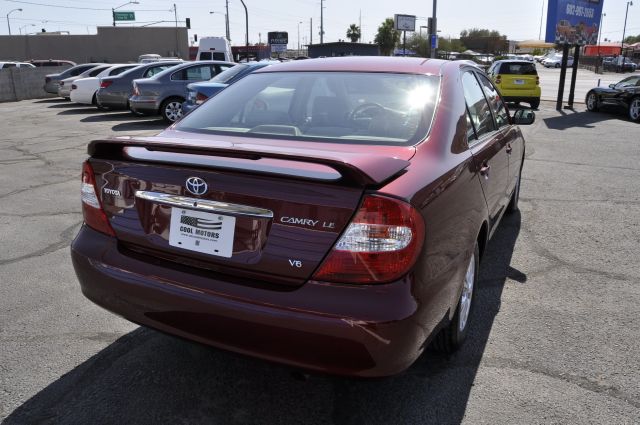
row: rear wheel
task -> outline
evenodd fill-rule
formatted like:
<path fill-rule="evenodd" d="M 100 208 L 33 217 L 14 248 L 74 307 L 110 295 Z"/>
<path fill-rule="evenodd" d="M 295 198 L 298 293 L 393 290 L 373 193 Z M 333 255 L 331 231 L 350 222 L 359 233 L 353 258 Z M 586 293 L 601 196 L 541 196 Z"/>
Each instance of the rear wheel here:
<path fill-rule="evenodd" d="M 632 121 L 636 121 L 636 122 L 640 121 L 640 97 L 636 96 L 631 100 L 628 111 L 629 117 Z"/>
<path fill-rule="evenodd" d="M 540 99 L 537 99 L 530 102 L 529 103 L 531 108 L 534 109 L 538 109 L 538 108 L 540 104 Z"/>
<path fill-rule="evenodd" d="M 555 68 L 560 68 L 560 64 L 556 63 L 555 66 Z"/>
<path fill-rule="evenodd" d="M 458 302 L 456 312 L 451 322 L 443 329 L 440 332 L 433 342 L 433 347 L 439 351 L 448 354 L 452 353 L 458 349 L 464 341 L 468 332 L 470 316 L 473 304 L 474 297 L 474 293 L 478 276 L 479 256 L 479 247 L 476 240 L 472 256 L 471 256 L 464 276 L 462 292 Z"/>
<path fill-rule="evenodd" d="M 161 107 L 161 114 L 163 119 L 168 123 L 172 123 L 176 121 L 182 117 L 182 105 L 183 99 L 177 97 L 173 97 L 168 99 L 164 101 Z"/>
<path fill-rule="evenodd" d="M 587 110 L 593 112 L 594 112 L 598 111 L 598 105 L 597 96 L 595 92 L 592 91 L 587 94 L 586 102 Z"/>

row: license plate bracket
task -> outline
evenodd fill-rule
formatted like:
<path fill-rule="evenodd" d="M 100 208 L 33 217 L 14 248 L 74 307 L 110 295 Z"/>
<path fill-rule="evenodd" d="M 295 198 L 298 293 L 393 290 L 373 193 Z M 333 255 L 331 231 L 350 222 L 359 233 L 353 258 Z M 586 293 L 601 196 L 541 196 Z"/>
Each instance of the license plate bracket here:
<path fill-rule="evenodd" d="M 228 258 L 232 257 L 236 217 L 209 212 L 172 207 L 169 238 L 169 245 L 183 249 L 194 251 L 210 255 Z"/>

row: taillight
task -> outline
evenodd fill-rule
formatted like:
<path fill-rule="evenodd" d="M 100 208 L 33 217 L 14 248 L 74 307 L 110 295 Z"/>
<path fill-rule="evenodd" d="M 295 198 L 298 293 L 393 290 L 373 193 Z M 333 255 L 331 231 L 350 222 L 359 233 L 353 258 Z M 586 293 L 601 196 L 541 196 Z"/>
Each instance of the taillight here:
<path fill-rule="evenodd" d="M 539 85 L 540 83 L 540 81 L 539 76 L 536 76 L 536 85 Z"/>
<path fill-rule="evenodd" d="M 85 161 L 83 164 L 82 177 L 81 195 L 83 214 L 85 223 L 93 229 L 111 236 L 116 236 L 102 207 L 101 203 L 96 194 L 96 184 L 94 172 L 89 162 Z"/>
<path fill-rule="evenodd" d="M 60 81 L 59 85 L 62 86 L 64 86 L 64 81 Z"/>
<path fill-rule="evenodd" d="M 200 104 L 202 104 L 205 100 L 209 99 L 207 98 L 209 97 L 199 92 L 197 92 L 195 100 L 195 103 L 199 105 Z"/>
<path fill-rule="evenodd" d="M 73 84 L 71 86 L 71 90 L 75 90 L 77 89 L 77 85 Z"/>
<path fill-rule="evenodd" d="M 501 84 L 501 75 L 497 75 L 495 83 L 497 84 Z"/>
<path fill-rule="evenodd" d="M 418 211 L 408 203 L 398 200 L 377 195 L 367 195 L 352 221 L 327 257 L 313 276 L 314 280 L 333 282 L 370 284 L 393 281 L 405 275 L 414 264 L 421 250 L 424 237 L 424 222 Z"/>
<path fill-rule="evenodd" d="M 100 88 L 106 88 L 110 86 L 113 82 L 113 81 L 106 80 L 105 82 L 104 80 L 100 82 Z"/>
<path fill-rule="evenodd" d="M 45 83 L 49 83 L 51 80 L 51 78 L 49 77 L 45 77 Z"/>
<path fill-rule="evenodd" d="M 140 93 L 137 85 L 134 82 L 133 87 L 133 95 L 138 96 L 140 95 Z"/>

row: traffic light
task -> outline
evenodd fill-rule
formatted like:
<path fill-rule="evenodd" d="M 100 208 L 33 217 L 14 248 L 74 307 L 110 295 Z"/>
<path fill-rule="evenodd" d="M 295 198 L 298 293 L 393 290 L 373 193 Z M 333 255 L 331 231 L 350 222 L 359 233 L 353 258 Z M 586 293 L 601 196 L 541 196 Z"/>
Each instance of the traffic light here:
<path fill-rule="evenodd" d="M 433 19 L 434 18 L 430 17 L 428 19 L 428 34 L 430 35 L 434 33 L 432 31 L 433 27 Z"/>
<path fill-rule="evenodd" d="M 190 20 L 190 18 L 186 18 L 186 27 L 187 29 L 191 29 Z"/>

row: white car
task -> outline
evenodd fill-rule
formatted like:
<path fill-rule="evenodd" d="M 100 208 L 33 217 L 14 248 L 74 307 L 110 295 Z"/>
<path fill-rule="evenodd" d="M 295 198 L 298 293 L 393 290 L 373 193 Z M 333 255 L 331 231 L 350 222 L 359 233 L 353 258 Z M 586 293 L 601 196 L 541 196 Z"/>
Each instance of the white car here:
<path fill-rule="evenodd" d="M 15 62 L 0 62 L 0 69 L 5 69 L 17 67 L 15 68 L 35 68 L 35 66 L 29 63 Z"/>
<path fill-rule="evenodd" d="M 548 68 L 554 67 L 552 68 L 560 68 L 562 64 L 562 55 L 557 55 L 546 59 L 542 61 L 543 66 L 544 66 Z M 569 67 L 573 66 L 573 56 L 569 56 L 567 62 L 567 66 Z"/>
<path fill-rule="evenodd" d="M 108 76 L 114 76 L 132 68 L 139 66 L 140 64 L 136 63 L 134 64 L 118 64 L 104 69 L 95 76 L 77 79 L 71 83 L 70 95 L 70 99 L 72 102 L 84 104 L 96 104 L 96 94 L 100 86 L 100 78 Z"/>

